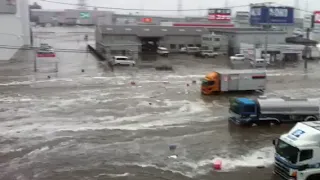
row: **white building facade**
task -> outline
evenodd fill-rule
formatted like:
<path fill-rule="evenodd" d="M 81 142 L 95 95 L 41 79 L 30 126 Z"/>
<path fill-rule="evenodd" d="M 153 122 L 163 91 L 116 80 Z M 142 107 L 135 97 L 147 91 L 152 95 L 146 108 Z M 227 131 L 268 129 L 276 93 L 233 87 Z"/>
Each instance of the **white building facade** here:
<path fill-rule="evenodd" d="M 31 32 L 29 20 L 29 5 L 28 0 L 13 0 L 9 1 L 5 0 L 0 0 L 0 22 L 1 26 L 0 31 L 0 60 L 10 60 L 18 53 L 20 48 L 31 45 Z"/>

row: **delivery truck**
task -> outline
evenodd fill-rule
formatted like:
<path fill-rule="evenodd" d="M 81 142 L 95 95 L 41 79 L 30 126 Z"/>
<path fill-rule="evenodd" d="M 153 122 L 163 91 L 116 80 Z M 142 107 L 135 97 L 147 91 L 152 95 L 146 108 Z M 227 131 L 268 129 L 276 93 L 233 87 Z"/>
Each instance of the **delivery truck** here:
<path fill-rule="evenodd" d="M 313 122 L 300 122 L 295 125 L 289 132 L 282 135 L 277 139 L 273 140 L 273 144 L 275 149 L 274 174 L 283 178 L 287 180 L 320 180 L 320 121 L 315 121 Z"/>
<path fill-rule="evenodd" d="M 319 119 L 319 99 L 297 99 L 289 97 L 273 98 L 268 98 L 263 96 L 256 99 L 244 98 L 230 98 L 230 106 L 229 110 L 230 114 L 229 120 L 239 125 L 268 124 L 272 123 L 277 124 L 303 121 L 315 121 Z"/>
<path fill-rule="evenodd" d="M 234 91 L 253 91 L 257 90 L 264 91 L 266 87 L 266 82 L 267 82 L 265 70 L 222 70 L 218 71 L 212 72 L 208 74 L 202 79 L 201 90 L 202 94 L 207 95 L 215 94 L 223 92 Z"/>

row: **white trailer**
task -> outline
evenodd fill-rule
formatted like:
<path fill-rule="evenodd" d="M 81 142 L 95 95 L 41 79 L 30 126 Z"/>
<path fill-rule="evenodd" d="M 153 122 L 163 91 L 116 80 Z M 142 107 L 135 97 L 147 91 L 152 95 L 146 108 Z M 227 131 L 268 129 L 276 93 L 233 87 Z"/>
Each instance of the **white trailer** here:
<path fill-rule="evenodd" d="M 265 70 L 230 70 L 226 71 L 217 71 L 220 77 L 220 88 L 221 92 L 232 91 L 242 91 L 257 90 L 264 91 L 266 87 L 267 80 L 266 78 L 266 74 Z"/>

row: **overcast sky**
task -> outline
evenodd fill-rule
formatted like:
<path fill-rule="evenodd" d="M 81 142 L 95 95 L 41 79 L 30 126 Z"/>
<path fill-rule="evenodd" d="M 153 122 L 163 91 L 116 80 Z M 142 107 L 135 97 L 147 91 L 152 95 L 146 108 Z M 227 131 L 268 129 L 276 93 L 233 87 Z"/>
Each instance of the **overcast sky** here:
<path fill-rule="evenodd" d="M 177 8 L 178 0 L 87 0 L 88 5 L 94 6 L 109 7 L 120 8 L 143 9 L 167 9 L 176 10 Z M 221 8 L 225 6 L 225 0 L 182 0 L 183 4 L 182 9 L 196 9 L 217 8 Z M 320 0 L 299 0 L 299 9 L 308 9 L 309 11 L 320 10 Z M 53 3 L 45 2 L 38 0 L 29 0 L 30 3 L 37 2 L 41 5 L 43 9 L 70 9 L 75 8 L 74 6 L 57 4 Z M 233 6 L 244 5 L 251 3 L 260 3 L 266 0 L 228 0 L 229 7 Z M 140 11 L 139 14 L 152 15 L 161 15 L 176 16 L 179 14 L 176 12 L 155 12 Z M 269 2 L 277 2 L 278 4 L 285 5 L 294 6 L 295 0 L 270 0 Z M 197 16 L 206 14 L 206 11 L 184 11 L 181 15 L 189 16 L 193 15 Z M 78 0 L 49 0 L 52 1 L 76 4 Z M 247 6 L 242 8 L 233 8 L 232 11 L 248 11 L 249 9 Z M 134 11 L 128 11 L 112 10 L 118 13 L 123 13 L 127 14 L 130 13 L 137 13 Z M 300 12 L 302 16 L 304 12 Z"/>

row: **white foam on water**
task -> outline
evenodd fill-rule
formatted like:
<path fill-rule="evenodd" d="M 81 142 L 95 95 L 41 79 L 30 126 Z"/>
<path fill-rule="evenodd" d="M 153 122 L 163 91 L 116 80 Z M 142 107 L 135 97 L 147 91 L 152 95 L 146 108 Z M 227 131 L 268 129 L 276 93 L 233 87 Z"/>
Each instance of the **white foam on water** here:
<path fill-rule="evenodd" d="M 137 166 L 143 168 L 153 168 L 164 171 L 168 171 L 170 172 L 179 174 L 187 177 L 192 178 L 192 176 L 190 176 L 187 174 L 183 172 L 175 170 L 165 167 L 160 167 L 156 165 L 144 163 L 123 163 L 115 162 L 110 165 L 123 166 Z"/>
<path fill-rule="evenodd" d="M 196 166 L 203 166 L 210 165 L 210 166 L 217 160 L 221 160 L 222 162 L 222 171 L 230 171 L 234 170 L 239 167 L 253 167 L 264 166 L 264 167 L 272 165 L 274 162 L 274 148 L 272 147 L 266 147 L 261 149 L 253 151 L 245 155 L 241 156 L 237 158 L 217 157 L 211 159 L 199 161 Z"/>
<path fill-rule="evenodd" d="M 127 172 L 126 173 L 120 174 L 112 174 L 102 173 L 95 176 L 93 177 L 98 178 L 103 176 L 107 176 L 112 178 L 121 177 L 125 177 L 134 176 L 136 175 Z"/>
<path fill-rule="evenodd" d="M 34 158 L 38 155 L 50 150 L 51 149 L 47 146 L 43 146 L 45 147 L 42 147 L 38 149 L 36 149 L 28 153 L 27 156 L 29 158 Z"/>

